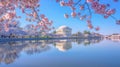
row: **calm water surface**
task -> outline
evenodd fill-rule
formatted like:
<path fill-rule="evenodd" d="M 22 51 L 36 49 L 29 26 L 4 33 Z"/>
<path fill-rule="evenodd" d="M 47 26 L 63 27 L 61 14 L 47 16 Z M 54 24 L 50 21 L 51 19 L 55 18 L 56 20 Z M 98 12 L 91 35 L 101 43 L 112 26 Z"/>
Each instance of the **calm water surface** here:
<path fill-rule="evenodd" d="M 84 39 L 85 40 L 79 39 L 72 39 L 68 40 L 49 40 L 25 41 L 7 42 L 1 42 L 0 45 L 0 67 L 120 67 L 120 42 L 116 42 L 107 40 L 91 39 L 92 40 Z"/>

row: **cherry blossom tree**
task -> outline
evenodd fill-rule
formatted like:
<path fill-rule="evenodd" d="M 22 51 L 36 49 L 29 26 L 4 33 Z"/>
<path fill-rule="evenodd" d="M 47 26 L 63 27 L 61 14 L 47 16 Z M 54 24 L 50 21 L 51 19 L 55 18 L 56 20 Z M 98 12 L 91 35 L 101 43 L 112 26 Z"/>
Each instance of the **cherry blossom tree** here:
<path fill-rule="evenodd" d="M 53 21 L 49 20 L 44 14 L 40 14 L 40 6 L 41 8 L 40 3 L 41 3 L 40 0 L 0 0 L 0 31 L 2 30 L 9 31 L 9 24 L 15 24 L 15 20 L 16 21 L 22 17 L 23 16 L 19 16 L 16 11 L 18 10 L 16 9 L 20 9 L 23 14 L 25 14 L 26 18 L 26 21 L 32 22 L 36 22 L 32 24 L 34 25 L 30 25 L 35 31 L 39 31 L 44 30 L 44 32 L 47 32 L 51 30 L 52 28 L 51 24 L 52 26 Z M 69 14 L 65 13 L 64 16 L 65 18 L 69 18 L 70 16 L 74 18 L 79 18 L 81 20 L 85 20 L 88 26 L 88 28 L 97 30 L 97 32 L 100 28 L 98 26 L 96 27 L 93 26 L 91 19 L 93 15 L 92 14 L 93 10 L 96 14 L 102 15 L 105 18 L 113 17 L 111 18 L 115 19 L 116 23 L 116 24 L 120 24 L 120 20 L 116 19 L 113 15 L 116 13 L 116 9 L 112 8 L 107 8 L 111 5 L 109 4 L 104 4 L 99 1 L 100 0 L 56 0 L 56 2 L 60 3 L 61 6 L 65 6 L 70 7 L 72 11 L 71 14 Z M 83 11 L 88 10 L 88 13 L 83 15 L 80 11 L 81 11 L 82 11 L 83 9 Z M 113 2 L 117 2 L 120 0 L 113 0 Z M 82 1 L 85 3 L 81 4 Z M 79 7 L 75 7 L 78 5 L 79 5 Z M 77 11 L 78 9 L 79 11 Z M 86 8 L 88 9 L 85 9 Z"/>
<path fill-rule="evenodd" d="M 120 20 L 116 19 L 113 15 L 116 13 L 116 9 L 112 8 L 108 8 L 110 7 L 110 4 L 105 4 L 100 2 L 100 0 L 56 0 L 56 2 L 60 3 L 60 6 L 65 7 L 63 6 L 68 7 L 70 7 L 72 11 L 71 14 L 69 14 L 65 13 L 64 16 L 65 18 L 69 18 L 70 16 L 74 18 L 79 18 L 81 20 L 85 20 L 88 26 L 88 28 L 93 29 L 95 29 L 97 32 L 100 28 L 98 26 L 96 27 L 93 26 L 91 19 L 93 15 L 92 13 L 94 12 L 95 13 L 101 15 L 106 19 L 110 17 L 111 17 L 117 22 L 115 23 L 120 25 Z M 89 11 L 85 14 L 83 14 L 82 11 Z M 120 0 L 113 0 L 113 2 L 117 2 Z"/>
<path fill-rule="evenodd" d="M 25 26 L 25 30 L 28 34 L 29 35 L 36 35 L 37 32 L 35 27 L 34 29 L 35 26 L 32 24 L 27 25 Z"/>
<path fill-rule="evenodd" d="M 1 27 L 0 35 L 5 36 L 16 35 L 16 36 L 20 35 L 24 35 L 25 33 L 22 29 L 22 27 L 20 27 L 20 22 L 18 21 L 14 21 L 11 23 L 7 23 L 3 24 L 5 26 L 1 26 L 3 25 L 1 23 L 0 29 Z"/>
<path fill-rule="evenodd" d="M 0 30 L 4 29 L 5 31 L 9 31 L 9 27 L 8 26 L 11 22 L 13 25 L 15 20 L 16 21 L 22 17 L 23 16 L 18 16 L 17 12 L 16 14 L 17 9 L 19 9 L 23 12 L 22 13 L 26 15 L 26 21 L 32 22 L 36 22 L 36 26 L 35 24 L 33 28 L 38 29 L 44 30 L 48 31 L 51 30 L 52 27 L 51 26 L 53 22 L 53 21 L 50 20 L 43 14 L 38 13 L 41 11 L 39 11 L 40 5 L 40 0 L 0 0 L 0 25 L 3 27 L 0 27 Z"/>

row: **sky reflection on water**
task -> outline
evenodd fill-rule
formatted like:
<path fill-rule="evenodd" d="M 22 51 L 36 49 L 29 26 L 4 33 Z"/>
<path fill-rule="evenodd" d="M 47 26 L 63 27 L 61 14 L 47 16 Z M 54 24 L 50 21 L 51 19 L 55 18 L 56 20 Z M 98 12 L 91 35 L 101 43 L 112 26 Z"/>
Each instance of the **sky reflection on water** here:
<path fill-rule="evenodd" d="M 100 39 L 89 39 L 91 40 L 85 39 L 70 39 L 68 40 L 49 40 L 25 41 L 8 42 L 4 43 L 5 42 L 0 43 L 0 67 L 35 67 L 81 67 L 79 66 L 84 67 L 120 67 L 120 42 L 115 42 L 104 40 L 104 41 Z"/>

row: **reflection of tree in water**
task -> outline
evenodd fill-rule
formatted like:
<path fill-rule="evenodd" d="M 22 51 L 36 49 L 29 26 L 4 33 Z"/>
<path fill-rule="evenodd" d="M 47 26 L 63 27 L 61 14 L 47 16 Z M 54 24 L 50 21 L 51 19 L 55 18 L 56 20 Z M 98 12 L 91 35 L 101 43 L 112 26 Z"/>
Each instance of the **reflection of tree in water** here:
<path fill-rule="evenodd" d="M 14 62 L 14 60 L 18 58 L 18 56 L 17 52 L 14 52 L 6 54 L 6 56 L 4 56 L 4 61 L 3 62 L 7 63 L 5 64 L 9 64 L 13 62 Z"/>
<path fill-rule="evenodd" d="M 28 45 L 27 44 L 26 48 L 23 49 L 26 53 L 31 55 L 31 54 L 44 52 L 50 49 L 51 48 L 44 43 L 32 43 Z"/>
<path fill-rule="evenodd" d="M 78 44 L 79 45 L 83 43 L 84 39 L 72 39 L 72 42 L 74 42 Z"/>
<path fill-rule="evenodd" d="M 84 45 L 88 45 L 98 43 L 102 40 L 100 39 L 86 39 L 86 42 L 84 42 Z"/>
<path fill-rule="evenodd" d="M 44 44 L 36 42 L 26 41 L 28 42 L 23 42 L 19 41 L 21 42 L 14 42 L 0 43 L 0 63 L 2 63 L 9 64 L 15 61 L 15 58 L 16 60 L 19 56 L 20 52 L 24 51 L 28 54 L 40 53 L 46 51 L 50 49 L 49 45 L 48 47 L 44 42 Z"/>
<path fill-rule="evenodd" d="M 14 42 L 16 43 L 12 42 L 11 43 L 9 42 L 7 43 L 1 43 L 0 46 L 0 60 L 1 64 L 2 62 L 7 64 L 11 63 L 15 61 L 15 59 L 19 57 L 19 54 L 24 46 L 22 45 L 18 45 L 19 43 Z M 19 47 L 19 48 L 18 49 L 18 47 Z"/>
<path fill-rule="evenodd" d="M 92 44 L 98 43 L 103 40 L 98 38 L 99 39 L 93 39 L 95 38 L 91 39 L 75 39 L 74 42 L 75 42 L 79 45 L 80 43 L 82 45 L 83 42 L 84 46 L 86 46 Z"/>
<path fill-rule="evenodd" d="M 77 45 L 82 45 L 86 46 L 92 44 L 98 43 L 103 40 L 100 38 L 93 38 L 87 39 L 89 38 L 85 39 L 75 38 L 77 39 L 73 39 L 69 42 L 73 41 L 72 42 L 79 44 Z"/>

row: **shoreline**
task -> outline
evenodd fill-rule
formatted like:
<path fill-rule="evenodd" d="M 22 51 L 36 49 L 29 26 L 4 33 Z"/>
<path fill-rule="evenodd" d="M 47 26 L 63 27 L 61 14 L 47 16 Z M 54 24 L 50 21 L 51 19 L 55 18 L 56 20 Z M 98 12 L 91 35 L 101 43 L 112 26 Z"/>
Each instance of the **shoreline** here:
<path fill-rule="evenodd" d="M 32 40 L 52 40 L 59 39 L 57 40 L 70 39 L 103 39 L 100 37 L 89 37 L 85 38 L 77 37 L 62 37 L 58 38 L 0 38 L 0 42 L 4 42 L 15 41 L 19 41 Z"/>

